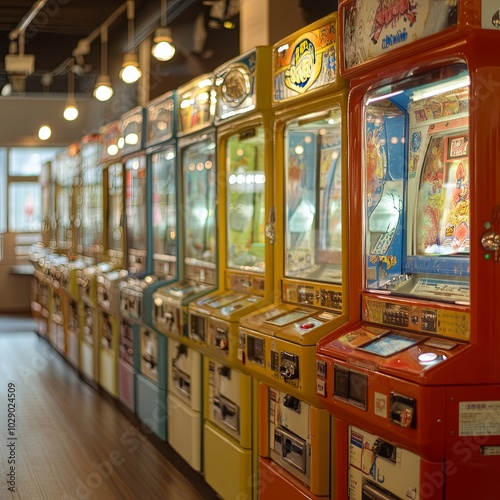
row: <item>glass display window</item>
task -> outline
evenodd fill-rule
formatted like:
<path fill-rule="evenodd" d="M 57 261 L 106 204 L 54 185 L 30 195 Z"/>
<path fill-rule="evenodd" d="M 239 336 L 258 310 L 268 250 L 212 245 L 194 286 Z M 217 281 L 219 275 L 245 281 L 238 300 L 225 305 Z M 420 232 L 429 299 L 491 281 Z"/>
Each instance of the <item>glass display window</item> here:
<path fill-rule="evenodd" d="M 365 265 L 365 285 L 368 290 L 385 290 L 396 295 L 407 295 L 447 302 L 469 303 L 469 254 L 470 250 L 469 189 L 469 77 L 464 64 L 458 64 L 417 76 L 366 93 L 363 104 L 364 123 L 363 142 Z"/>
<path fill-rule="evenodd" d="M 340 283 L 341 279 L 342 202 L 341 197 L 341 113 L 340 106 L 334 106 L 330 110 L 301 117 L 287 124 L 285 133 L 285 276 L 291 278 L 325 281 Z"/>
<path fill-rule="evenodd" d="M 264 238 L 265 216 L 265 176 L 264 133 L 263 127 L 259 126 L 229 137 L 226 145 L 227 171 L 227 268 L 264 272 L 265 268 L 264 250 L 265 244 Z"/>

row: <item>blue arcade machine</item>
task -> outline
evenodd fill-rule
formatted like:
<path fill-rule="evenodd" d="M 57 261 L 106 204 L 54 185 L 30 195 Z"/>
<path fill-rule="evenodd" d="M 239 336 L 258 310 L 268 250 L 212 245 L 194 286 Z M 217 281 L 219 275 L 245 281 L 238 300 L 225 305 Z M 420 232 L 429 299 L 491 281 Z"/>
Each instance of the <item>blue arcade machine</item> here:
<path fill-rule="evenodd" d="M 175 128 L 175 92 L 170 92 L 151 101 L 146 108 L 146 148 L 147 235 L 146 272 L 144 276 L 131 276 L 120 284 L 120 303 L 122 328 L 130 329 L 137 346 L 137 352 L 134 377 L 135 383 L 135 411 L 139 418 L 151 428 L 161 439 L 166 440 L 167 341 L 165 337 L 157 332 L 152 325 L 152 294 L 160 286 L 172 281 L 177 275 L 177 188 Z"/>

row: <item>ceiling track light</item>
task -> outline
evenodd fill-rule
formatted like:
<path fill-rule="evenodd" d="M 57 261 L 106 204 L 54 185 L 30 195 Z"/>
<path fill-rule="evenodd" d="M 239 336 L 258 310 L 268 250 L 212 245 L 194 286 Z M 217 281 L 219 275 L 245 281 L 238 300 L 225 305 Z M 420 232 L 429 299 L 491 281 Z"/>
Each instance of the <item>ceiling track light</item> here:
<path fill-rule="evenodd" d="M 73 58 L 70 58 L 67 69 L 68 75 L 68 96 L 65 109 L 64 108 L 63 117 L 68 121 L 72 121 L 77 118 L 79 113 L 74 96 L 74 78 L 73 65 L 74 61 Z"/>
<path fill-rule="evenodd" d="M 175 48 L 173 44 L 171 29 L 167 27 L 167 0 L 161 0 L 161 6 L 160 27 L 155 32 L 151 54 L 157 59 L 161 61 L 167 61 L 173 58 L 175 54 Z"/>
<path fill-rule="evenodd" d="M 108 100 L 112 97 L 114 92 L 111 83 L 110 79 L 107 73 L 107 49 L 108 33 L 107 26 L 103 25 L 101 28 L 101 71 L 99 76 L 97 79 L 93 94 L 96 99 L 103 102 Z"/>
<path fill-rule="evenodd" d="M 134 0 L 127 0 L 128 37 L 128 52 L 124 55 L 124 59 L 121 71 L 120 72 L 120 78 L 126 83 L 134 83 L 140 79 L 142 75 L 138 62 L 136 53 L 134 51 L 134 27 L 135 5 Z"/>

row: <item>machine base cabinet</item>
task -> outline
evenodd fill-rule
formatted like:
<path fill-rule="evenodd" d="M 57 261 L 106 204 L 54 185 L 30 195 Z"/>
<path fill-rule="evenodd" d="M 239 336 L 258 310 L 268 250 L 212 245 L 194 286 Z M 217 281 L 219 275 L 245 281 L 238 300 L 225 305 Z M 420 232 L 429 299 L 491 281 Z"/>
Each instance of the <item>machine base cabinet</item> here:
<path fill-rule="evenodd" d="M 259 500 L 274 500 L 284 498 L 291 500 L 321 499 L 323 500 L 328 497 L 313 495 L 310 490 L 305 484 L 301 484 L 297 482 L 296 478 L 269 459 L 260 457 L 259 460 L 259 471 L 258 496 Z"/>
<path fill-rule="evenodd" d="M 252 498 L 252 486 L 253 482 L 252 467 L 252 450 L 242 448 L 236 445 L 231 439 L 215 428 L 210 424 L 205 424 L 204 429 L 204 451 L 205 455 L 213 458 L 204 461 L 205 479 L 210 486 L 215 489 L 220 496 L 225 499 L 242 498 Z M 218 457 L 218 460 L 213 460 L 214 455 Z"/>
<path fill-rule="evenodd" d="M 152 430 L 159 437 L 166 442 L 167 419 L 166 404 L 166 390 L 161 389 L 149 379 L 140 374 L 136 374 L 136 413 L 140 420 Z"/>
<path fill-rule="evenodd" d="M 132 411 L 134 411 L 134 387 L 135 371 L 133 367 L 128 363 L 120 359 L 118 362 L 118 395 L 120 400 Z"/>
<path fill-rule="evenodd" d="M 178 397 L 169 391 L 168 396 L 168 403 L 169 411 L 168 426 L 169 444 L 188 462 L 191 467 L 197 471 L 201 471 L 201 412 L 194 410 Z"/>

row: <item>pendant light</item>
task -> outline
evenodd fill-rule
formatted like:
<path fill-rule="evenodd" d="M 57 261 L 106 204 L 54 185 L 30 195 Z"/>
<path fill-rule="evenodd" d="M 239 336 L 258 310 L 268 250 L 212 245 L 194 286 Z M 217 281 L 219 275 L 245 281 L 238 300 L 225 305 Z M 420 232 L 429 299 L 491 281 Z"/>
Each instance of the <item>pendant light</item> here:
<path fill-rule="evenodd" d="M 72 121 L 77 118 L 79 113 L 74 96 L 74 74 L 73 69 L 74 59 L 70 58 L 67 69 L 68 73 L 68 96 L 65 109 L 64 108 L 63 117 L 68 121 Z"/>
<path fill-rule="evenodd" d="M 172 41 L 172 36 L 171 29 L 167 27 L 167 0 L 161 0 L 161 6 L 160 27 L 155 31 L 155 35 L 153 39 L 153 44 L 151 52 L 155 58 L 161 61 L 169 61 L 175 54 L 175 48 Z"/>
<path fill-rule="evenodd" d="M 107 25 L 101 25 L 101 72 L 97 79 L 93 94 L 96 99 L 103 102 L 109 100 L 113 95 L 113 89 L 111 85 L 110 79 L 107 73 L 107 52 L 108 30 Z"/>
<path fill-rule="evenodd" d="M 124 59 L 121 71 L 120 72 L 120 78 L 126 83 L 133 83 L 139 80 L 142 76 L 142 72 L 139 67 L 137 56 L 134 50 L 134 26 L 135 4 L 134 0 L 127 0 L 128 37 L 128 52 L 124 55 Z"/>

